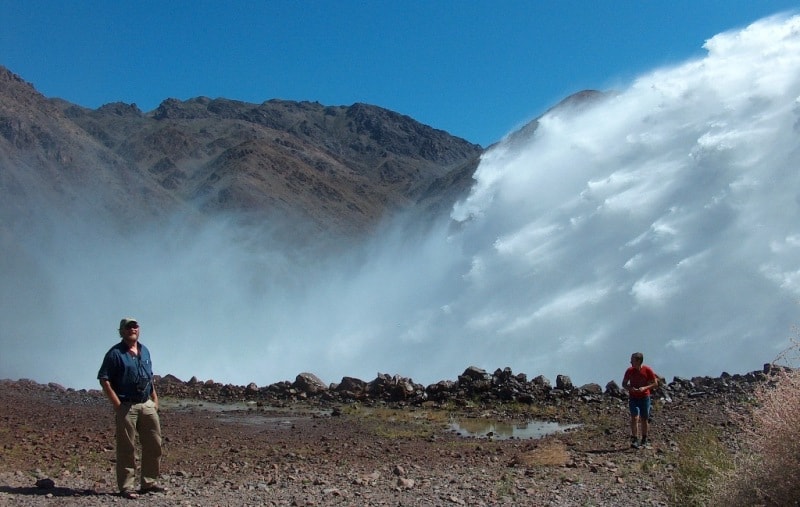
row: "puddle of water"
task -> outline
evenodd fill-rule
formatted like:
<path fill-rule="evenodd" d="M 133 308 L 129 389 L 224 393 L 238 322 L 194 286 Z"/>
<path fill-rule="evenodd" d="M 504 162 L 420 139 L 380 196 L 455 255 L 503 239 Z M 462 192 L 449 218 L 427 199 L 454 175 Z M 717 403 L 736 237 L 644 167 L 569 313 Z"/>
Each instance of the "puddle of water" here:
<path fill-rule="evenodd" d="M 265 406 L 257 406 L 255 402 L 218 403 L 196 400 L 163 398 L 160 403 L 164 406 L 176 411 L 188 411 L 199 410 L 217 413 L 223 422 L 229 422 L 291 428 L 295 421 L 317 415 L 330 415 L 330 411 L 325 409 L 315 409 L 299 412 L 284 408 Z M 552 434 L 566 431 L 582 426 L 578 424 L 565 425 L 553 422 L 539 421 L 505 422 L 482 418 L 459 418 L 450 420 L 449 429 L 464 437 L 479 438 L 490 438 L 496 440 L 513 439 L 537 439 Z"/>
<path fill-rule="evenodd" d="M 251 410 L 260 410 L 269 409 L 272 407 L 257 407 L 256 402 L 251 402 L 217 403 L 204 401 L 165 398 L 158 401 L 163 407 L 175 410 L 195 410 L 199 409 L 211 412 L 221 412 Z"/>
<path fill-rule="evenodd" d="M 225 423 L 234 423 L 243 425 L 262 426 L 266 427 L 291 429 L 296 421 L 303 419 L 305 417 L 292 417 L 270 416 L 265 414 L 251 413 L 225 413 L 221 415 L 220 420 Z"/>
<path fill-rule="evenodd" d="M 174 411 L 202 411 L 212 413 L 223 422 L 291 428 L 295 421 L 321 415 L 330 415 L 330 410 L 322 409 L 297 410 L 286 408 L 265 405 L 259 406 L 254 402 L 249 401 L 245 402 L 221 403 L 187 399 L 175 399 L 165 398 L 159 401 L 163 406 Z"/>
<path fill-rule="evenodd" d="M 582 426 L 578 424 L 565 425 L 553 422 L 541 421 L 528 421 L 511 423 L 473 418 L 464 418 L 451 421 L 449 426 L 451 430 L 464 437 L 483 438 L 489 438 L 497 440 L 512 439 L 537 439 L 548 435 L 567 431 Z"/>

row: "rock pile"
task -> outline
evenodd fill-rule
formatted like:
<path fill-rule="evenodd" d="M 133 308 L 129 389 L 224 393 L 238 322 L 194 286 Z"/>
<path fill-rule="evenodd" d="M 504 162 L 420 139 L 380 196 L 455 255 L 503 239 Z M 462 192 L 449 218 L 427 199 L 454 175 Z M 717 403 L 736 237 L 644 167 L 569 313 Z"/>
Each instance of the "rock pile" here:
<path fill-rule="evenodd" d="M 533 404 L 557 404 L 564 399 L 597 402 L 607 398 L 626 398 L 626 394 L 615 381 L 610 381 L 604 388 L 593 383 L 576 387 L 567 375 L 557 375 L 555 388 L 548 379 L 540 375 L 529 381 L 524 373 L 514 374 L 510 368 L 498 369 L 491 374 L 480 368 L 470 366 L 455 381 L 445 380 L 426 386 L 414 382 L 411 378 L 380 373 L 370 382 L 352 377 L 343 377 L 341 382 L 327 385 L 313 373 L 300 373 L 293 382 L 284 381 L 261 387 L 254 383 L 244 386 L 217 383 L 212 380 L 201 381 L 194 377 L 185 383 L 171 374 L 156 379 L 160 395 L 217 402 L 231 402 L 240 401 L 271 405 L 296 401 L 308 401 L 376 404 L 385 403 L 401 405 L 450 404 L 457 406 L 473 402 L 490 404 L 499 402 Z M 766 381 L 783 368 L 767 363 L 762 369 L 743 374 L 722 373 L 720 377 L 696 377 L 689 379 L 676 376 L 669 384 L 662 377 L 655 396 L 664 399 L 712 396 L 737 395 L 752 392 L 754 386 Z"/>

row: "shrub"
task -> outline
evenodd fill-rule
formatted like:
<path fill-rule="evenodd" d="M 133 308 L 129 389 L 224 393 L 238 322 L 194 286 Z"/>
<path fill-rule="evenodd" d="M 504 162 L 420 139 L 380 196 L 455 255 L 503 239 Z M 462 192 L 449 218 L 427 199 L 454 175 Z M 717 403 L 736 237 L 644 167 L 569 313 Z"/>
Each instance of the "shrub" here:
<path fill-rule="evenodd" d="M 680 451 L 676 453 L 674 479 L 666 491 L 672 505 L 686 507 L 705 506 L 712 489 L 713 480 L 719 475 L 732 468 L 732 460 L 725 447 L 720 440 L 719 430 L 709 426 L 699 426 L 676 437 L 677 444 Z"/>
<path fill-rule="evenodd" d="M 741 443 L 742 452 L 737 455 L 734 469 L 719 474 L 719 479 L 712 484 L 708 505 L 742 506 L 759 505 L 772 506 L 797 505 L 800 500 L 800 423 L 797 418 L 800 413 L 800 370 L 785 369 L 776 375 L 773 382 L 766 383 L 756 391 L 756 405 L 750 416 L 750 424 L 742 424 L 744 431 Z M 800 350 L 796 343 L 784 356 Z"/>

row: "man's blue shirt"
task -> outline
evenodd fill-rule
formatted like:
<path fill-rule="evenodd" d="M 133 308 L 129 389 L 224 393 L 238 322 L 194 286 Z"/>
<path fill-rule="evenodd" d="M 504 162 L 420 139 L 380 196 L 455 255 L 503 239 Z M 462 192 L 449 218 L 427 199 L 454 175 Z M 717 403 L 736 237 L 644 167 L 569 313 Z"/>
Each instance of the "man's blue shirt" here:
<path fill-rule="evenodd" d="M 122 402 L 139 403 L 146 401 L 152 392 L 152 365 L 149 351 L 142 343 L 138 344 L 139 356 L 133 356 L 128 353 L 128 346 L 122 341 L 110 349 L 106 354 L 97 376 L 101 380 L 109 380 L 112 388 Z"/>

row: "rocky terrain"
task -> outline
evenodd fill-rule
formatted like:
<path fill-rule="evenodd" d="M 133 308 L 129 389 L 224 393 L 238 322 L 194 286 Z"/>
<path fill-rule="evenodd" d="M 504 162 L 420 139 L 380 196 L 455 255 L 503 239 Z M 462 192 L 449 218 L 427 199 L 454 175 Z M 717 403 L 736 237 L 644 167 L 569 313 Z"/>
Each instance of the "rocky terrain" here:
<path fill-rule="evenodd" d="M 763 370 L 714 378 L 673 379 L 659 387 L 651 429 L 652 448 L 633 449 L 629 447 L 627 404 L 615 383 L 574 387 L 564 375 L 553 386 L 541 376 L 531 380 L 507 369 L 489 373 L 470 367 L 457 379 L 423 387 L 404 377 L 380 375 L 370 382 L 345 377 L 341 383 L 324 386 L 311 373 L 272 386 L 235 386 L 194 379 L 185 382 L 170 376 L 159 379 L 164 446 L 162 483 L 167 493 L 147 495 L 137 501 L 149 505 L 275 505 L 298 506 L 335 505 L 403 506 L 498 505 L 669 505 L 683 455 L 690 452 L 685 436 L 699 429 L 712 429 L 731 451 L 740 428 L 732 415 L 745 413 L 754 387 L 770 381 L 771 367 L 766 365 Z M 0 382 L 0 504 L 22 506 L 54 505 L 118 505 L 133 502 L 115 494 L 112 410 L 100 391 L 80 391 L 25 380 Z M 533 420 L 560 424 L 544 436 L 529 431 Z"/>

